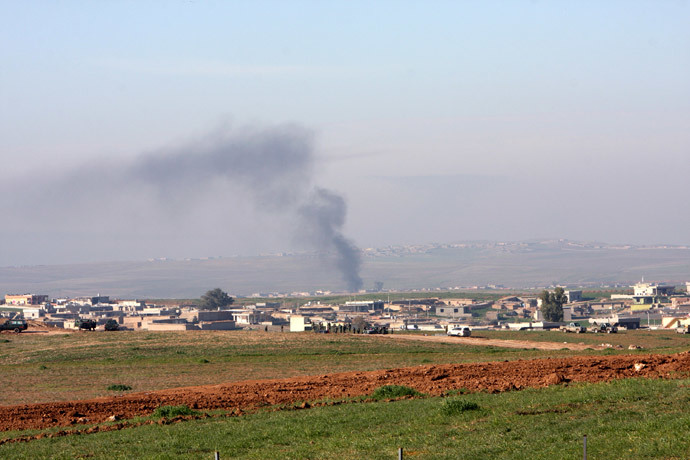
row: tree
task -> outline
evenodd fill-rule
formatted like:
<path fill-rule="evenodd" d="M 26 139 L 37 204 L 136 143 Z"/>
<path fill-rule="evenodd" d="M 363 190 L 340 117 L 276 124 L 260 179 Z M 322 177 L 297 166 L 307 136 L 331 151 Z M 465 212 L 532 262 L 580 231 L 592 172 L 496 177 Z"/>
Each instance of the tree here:
<path fill-rule="evenodd" d="M 352 327 L 353 329 L 357 329 L 362 330 L 368 326 L 369 325 L 368 323 L 363 316 L 357 316 L 351 321 Z"/>
<path fill-rule="evenodd" d="M 208 291 L 201 297 L 201 301 L 198 307 L 203 310 L 213 310 L 224 307 L 230 305 L 234 303 L 234 299 L 225 292 L 218 288 Z"/>
<path fill-rule="evenodd" d="M 562 287 L 557 287 L 552 294 L 546 290 L 542 291 L 538 297 L 542 301 L 541 310 L 542 315 L 546 321 L 555 322 L 559 322 L 563 320 L 563 306 L 566 302 L 567 298 Z"/>

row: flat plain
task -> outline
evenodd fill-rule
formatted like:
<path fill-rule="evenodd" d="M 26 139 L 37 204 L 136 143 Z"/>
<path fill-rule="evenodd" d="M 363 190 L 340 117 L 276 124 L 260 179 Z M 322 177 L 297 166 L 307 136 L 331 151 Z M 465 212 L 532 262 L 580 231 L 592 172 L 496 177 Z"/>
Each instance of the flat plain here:
<path fill-rule="evenodd" d="M 392 458 L 396 442 L 419 450 L 420 458 L 472 458 L 447 452 L 443 446 L 467 446 L 471 453 L 497 435 L 491 429 L 509 418 L 526 442 L 537 434 L 525 418 L 548 430 L 561 423 L 594 423 L 590 416 L 607 408 L 606 417 L 626 417 L 620 410 L 640 419 L 644 430 L 654 430 L 653 418 L 673 413 L 689 403 L 683 392 L 688 383 L 683 372 L 690 338 L 668 331 L 642 331 L 602 334 L 566 334 L 558 332 L 476 331 L 475 338 L 491 340 L 491 345 L 468 344 L 462 340 L 432 341 L 405 335 L 378 336 L 250 331 L 216 332 L 125 332 L 0 334 L 0 364 L 3 370 L 2 406 L 106 398 L 89 404 L 102 404 L 115 398 L 136 398 L 165 389 L 182 394 L 188 386 L 216 385 L 223 396 L 248 386 L 247 379 L 266 386 L 263 379 L 282 379 L 278 384 L 290 386 L 296 393 L 336 373 L 352 373 L 352 380 L 342 386 L 354 390 L 338 398 L 303 399 L 308 405 L 274 402 L 269 398 L 238 415 L 231 406 L 196 407 L 199 415 L 174 423 L 150 424 L 152 407 L 122 422 L 112 432 L 100 421 L 75 418 L 67 429 L 56 420 L 54 427 L 5 431 L 0 452 L 11 458 L 29 458 L 30 446 L 55 458 L 76 458 L 82 451 L 95 458 L 127 458 L 133 443 L 139 445 L 137 458 L 199 458 L 200 451 L 211 457 L 215 448 L 240 458 L 335 458 L 338 448 L 350 453 L 345 458 Z M 456 387 L 427 385 L 421 398 L 376 402 L 366 396 L 376 384 L 394 384 L 409 374 L 426 375 L 432 383 L 456 371 Z M 518 386 L 490 386 L 493 371 L 513 364 L 521 369 L 542 368 L 545 374 Z M 443 406 L 456 397 L 481 408 L 452 416 L 439 415 Z M 368 419 L 376 431 L 383 430 L 380 443 L 368 444 L 356 427 Z M 648 413 L 654 392 L 665 392 L 677 400 Z M 531 457 L 494 455 L 490 458 L 549 458 L 546 453 L 560 452 L 556 446 L 543 446 Z M 290 442 L 276 424 L 293 425 L 302 435 Z M 504 410 L 501 402 L 525 406 L 533 418 Z M 487 385 L 471 389 L 463 378 L 473 372 Z M 632 364 L 643 366 L 651 372 L 639 376 L 662 377 L 664 381 L 639 379 Z M 494 345 L 502 340 L 525 342 L 525 348 L 506 348 Z M 581 400 L 576 406 L 563 406 L 553 392 L 566 399 L 580 395 Z M 320 428 L 312 424 L 320 417 L 329 417 L 336 425 Z M 439 443 L 429 443 L 439 435 L 429 427 L 454 434 Z M 179 430 L 197 431 L 197 439 L 185 441 Z M 600 372 L 602 381 L 625 378 L 624 383 L 595 383 Z M 561 374 L 549 387 L 553 364 Z M 675 458 L 675 446 L 659 458 Z M 118 447 L 105 452 L 99 446 L 104 442 Z M 114 384 L 132 389 L 124 392 L 110 389 Z M 622 436 L 624 432 L 610 428 L 608 436 Z M 581 396 L 587 393 L 610 395 L 603 398 Z M 243 434 L 224 439 L 227 430 Z M 588 369 L 587 378 L 578 381 L 583 369 Z M 393 424 L 385 429 L 384 413 Z M 404 417 L 408 409 L 420 417 Z M 294 408 L 311 406 L 309 410 L 294 412 Z M 198 445 L 199 438 L 215 445 Z M 581 345 L 576 349 L 565 348 L 567 344 Z M 636 458 L 627 454 L 613 458 Z M 551 350 L 539 349 L 547 343 Z M 629 409 L 640 400 L 639 408 Z"/>
<path fill-rule="evenodd" d="M 628 346 L 633 345 L 642 347 L 641 352 L 657 352 L 670 353 L 681 351 L 690 343 L 690 338 L 668 331 L 630 331 L 617 334 L 565 334 L 554 331 L 477 331 L 473 336 L 495 340 L 519 340 L 525 342 L 524 348 L 506 348 L 494 346 L 469 345 L 460 338 L 441 342 L 408 340 L 409 335 L 395 334 L 386 337 L 345 334 L 326 334 L 250 331 L 139 332 L 121 331 L 112 333 L 98 332 L 46 333 L 39 331 L 19 334 L 3 333 L 0 337 L 0 365 L 4 370 L 2 378 L 4 389 L 0 394 L 0 405 L 20 404 L 81 399 L 114 395 L 106 388 L 113 384 L 126 384 L 138 393 L 185 386 L 207 385 L 247 380 L 294 377 L 351 371 L 365 371 L 428 364 L 441 364 L 550 357 L 564 357 L 582 354 L 630 353 Z M 589 345 L 594 349 L 569 350 L 566 343 Z M 539 350 L 539 343 L 557 344 L 558 350 Z M 609 344 L 617 348 L 595 349 L 603 344 Z"/>

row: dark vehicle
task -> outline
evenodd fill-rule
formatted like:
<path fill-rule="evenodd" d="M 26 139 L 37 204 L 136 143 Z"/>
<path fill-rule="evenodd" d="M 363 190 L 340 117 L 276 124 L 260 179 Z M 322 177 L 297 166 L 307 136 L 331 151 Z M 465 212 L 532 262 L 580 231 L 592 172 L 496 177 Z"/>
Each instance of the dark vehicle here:
<path fill-rule="evenodd" d="M 10 330 L 16 332 L 14 333 L 19 333 L 27 329 L 28 325 L 26 321 L 22 319 L 12 319 L 0 324 L 0 330 Z"/>
<path fill-rule="evenodd" d="M 117 321 L 113 319 L 108 319 L 104 326 L 105 331 L 118 331 L 119 329 L 119 325 Z"/>
<path fill-rule="evenodd" d="M 597 333 L 617 333 L 618 330 L 616 326 L 612 325 L 609 323 L 601 323 L 603 324 L 593 326 L 591 329 L 592 332 Z"/>
<path fill-rule="evenodd" d="M 78 318 L 80 319 L 76 319 L 74 324 L 75 328 L 79 329 L 90 330 L 95 330 L 96 328 L 96 321 L 89 319 L 84 319 Z"/>
<path fill-rule="evenodd" d="M 374 326 L 364 329 L 363 333 L 366 334 L 387 334 L 388 332 L 387 328 L 383 326 Z"/>

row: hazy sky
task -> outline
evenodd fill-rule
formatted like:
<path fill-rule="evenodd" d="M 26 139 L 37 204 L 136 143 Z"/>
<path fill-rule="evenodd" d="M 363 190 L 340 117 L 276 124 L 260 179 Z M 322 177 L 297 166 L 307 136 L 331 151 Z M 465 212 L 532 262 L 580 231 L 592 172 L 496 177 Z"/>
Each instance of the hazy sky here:
<path fill-rule="evenodd" d="M 480 239 L 514 240 L 547 237 L 615 242 L 690 244 L 690 32 L 690 3 L 686 1 L 203 1 L 0 2 L 0 154 L 3 180 L 0 186 L 0 266 L 96 260 L 197 257 L 255 253 L 309 248 L 295 232 L 310 227 L 299 210 L 312 187 L 324 187 L 344 197 L 348 209 L 343 232 L 360 247 Z M 306 192 L 287 207 L 258 205 L 256 189 L 273 189 L 272 178 L 227 176 L 222 184 L 200 173 L 184 174 L 173 168 L 159 170 L 152 188 L 127 175 L 154 157 L 156 165 L 183 152 L 202 155 L 208 139 L 254 139 L 241 133 L 271 133 L 286 126 L 305 136 L 305 171 L 275 176 Z"/>

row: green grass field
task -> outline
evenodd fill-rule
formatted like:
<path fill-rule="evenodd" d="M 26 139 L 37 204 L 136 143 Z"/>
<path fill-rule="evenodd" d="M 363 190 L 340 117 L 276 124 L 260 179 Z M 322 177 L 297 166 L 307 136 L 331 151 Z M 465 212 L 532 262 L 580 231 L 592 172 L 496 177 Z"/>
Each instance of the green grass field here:
<path fill-rule="evenodd" d="M 0 364 L 4 371 L 3 378 L 4 388 L 0 395 L 0 405 L 90 398 L 116 394 L 106 389 L 112 384 L 123 384 L 132 387 L 132 391 L 144 391 L 183 386 L 211 384 L 250 379 L 290 377 L 357 370 L 361 371 L 435 363 L 467 362 L 496 359 L 497 354 L 509 359 L 549 356 L 545 351 L 466 346 L 461 344 L 421 343 L 414 341 L 382 340 L 378 337 L 345 334 L 281 333 L 266 333 L 257 331 L 205 332 L 137 332 L 56 334 L 3 334 L 0 338 Z"/>
<path fill-rule="evenodd" d="M 397 459 L 397 449 L 403 446 L 405 458 L 428 459 L 549 459 L 582 458 L 582 436 L 588 435 L 588 459 L 688 459 L 690 418 L 689 380 L 643 380 L 631 379 L 608 383 L 559 386 L 498 394 L 477 393 L 458 396 L 410 399 L 390 402 L 354 403 L 292 411 L 272 412 L 268 410 L 240 417 L 203 419 L 166 425 L 145 425 L 113 432 L 35 440 L 27 443 L 11 443 L 0 446 L 0 457 L 18 459 L 52 458 L 57 459 L 87 458 L 100 459 L 212 459 L 215 451 L 220 452 L 221 458 L 272 459 Z"/>
<path fill-rule="evenodd" d="M 531 459 L 582 458 L 582 434 L 589 435 L 589 458 L 686 458 L 690 444 L 685 435 L 690 425 L 690 380 L 653 381 L 628 380 L 602 384 L 580 384 L 496 394 L 466 394 L 443 398 L 419 398 L 388 402 L 359 402 L 295 411 L 272 412 L 270 408 L 240 417 L 220 417 L 163 425 L 145 425 L 118 431 L 35 440 L 27 443 L 10 443 L 0 446 L 0 458 L 212 458 L 215 450 L 221 451 L 221 458 L 397 458 L 397 447 L 405 447 L 406 458 L 482 458 Z M 355 370 L 360 371 L 425 364 L 489 361 L 580 355 L 638 353 L 672 353 L 689 350 L 690 338 L 670 331 L 629 331 L 616 334 L 566 334 L 558 332 L 476 331 L 474 335 L 500 340 L 563 341 L 619 345 L 620 349 L 549 352 L 535 349 L 469 346 L 458 343 L 434 343 L 342 334 L 270 333 L 256 331 L 190 332 L 139 332 L 54 334 L 0 334 L 0 362 L 3 372 L 2 404 L 80 399 L 138 391 L 261 378 L 276 378 Z M 38 431 L 0 433 L 0 440 L 34 433 Z M 628 351 L 629 344 L 643 346 L 642 350 Z"/>
<path fill-rule="evenodd" d="M 0 334 L 0 364 L 3 370 L 3 390 L 0 394 L 0 404 L 4 405 L 90 398 L 118 394 L 107 389 L 111 385 L 127 385 L 134 391 L 146 391 L 183 386 L 212 384 L 249 379 L 276 378 L 349 371 L 361 371 L 426 364 L 437 364 L 593 354 L 632 353 L 627 349 L 630 344 L 642 346 L 641 352 L 672 353 L 688 349 L 690 338 L 668 331 L 632 331 L 615 334 L 566 334 L 558 332 L 542 332 L 476 331 L 475 336 L 500 339 L 586 343 L 592 345 L 610 343 L 623 348 L 598 351 L 551 351 L 463 345 L 460 340 L 455 343 L 438 343 L 398 340 L 383 340 L 379 337 L 343 334 L 281 333 L 267 333 L 256 331 L 187 332 L 82 332 L 71 334 Z"/>
<path fill-rule="evenodd" d="M 525 340 L 539 342 L 557 342 L 580 343 L 592 346 L 598 346 L 605 344 L 624 347 L 625 353 L 629 353 L 628 347 L 632 345 L 641 346 L 645 352 L 672 353 L 686 350 L 690 344 L 690 338 L 670 330 L 644 330 L 622 331 L 614 334 L 598 333 L 588 333 L 580 334 L 564 333 L 556 330 L 550 331 L 505 331 L 481 330 L 473 331 L 473 336 L 497 339 Z M 594 353 L 601 353 L 601 351 L 595 351 Z"/>

